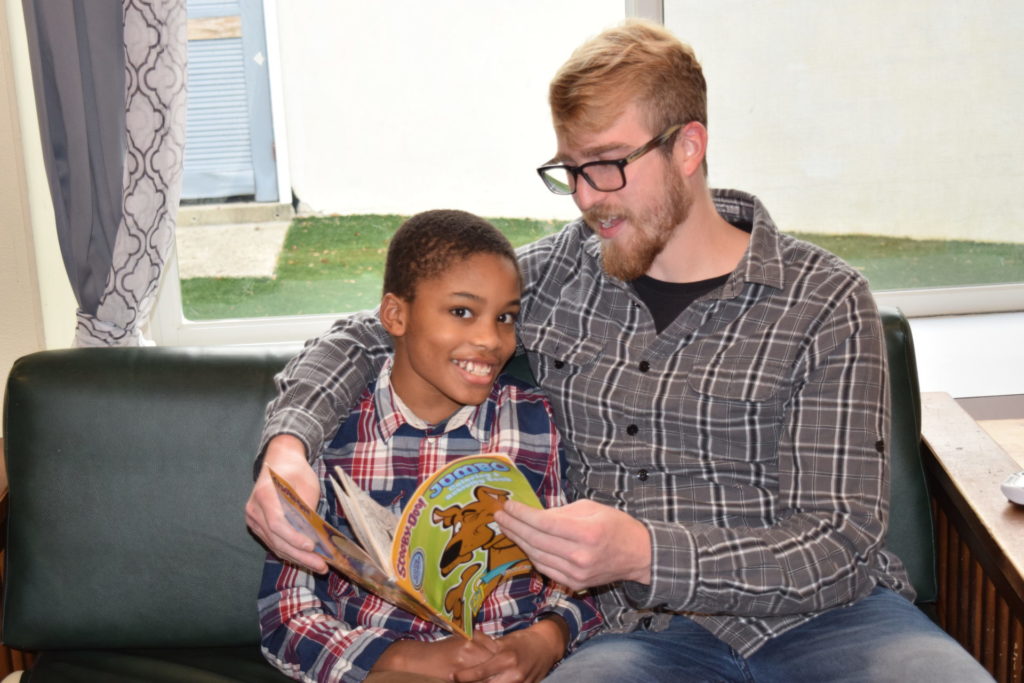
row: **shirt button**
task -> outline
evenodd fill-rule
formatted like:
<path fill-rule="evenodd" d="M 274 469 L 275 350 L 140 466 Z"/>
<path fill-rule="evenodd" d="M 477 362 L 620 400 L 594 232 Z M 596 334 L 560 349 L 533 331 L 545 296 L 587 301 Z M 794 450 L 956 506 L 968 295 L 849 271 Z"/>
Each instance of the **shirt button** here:
<path fill-rule="evenodd" d="M 648 478 L 648 473 L 646 469 L 639 469 L 636 474 L 637 479 L 642 482 L 646 481 Z"/>
<path fill-rule="evenodd" d="M 565 363 L 561 360 L 555 360 L 553 364 L 556 369 L 561 369 L 564 367 Z"/>
<path fill-rule="evenodd" d="M 881 440 L 876 441 L 875 446 L 875 450 L 880 453 L 884 452 L 885 448 L 885 444 L 884 440 L 879 439 Z"/>
<path fill-rule="evenodd" d="M 644 360 L 639 363 L 639 368 L 640 372 L 647 373 L 650 369 L 650 362 Z"/>
<path fill-rule="evenodd" d="M 638 426 L 634 424 L 630 424 L 626 429 L 627 434 L 631 436 L 636 435 L 639 430 Z"/>

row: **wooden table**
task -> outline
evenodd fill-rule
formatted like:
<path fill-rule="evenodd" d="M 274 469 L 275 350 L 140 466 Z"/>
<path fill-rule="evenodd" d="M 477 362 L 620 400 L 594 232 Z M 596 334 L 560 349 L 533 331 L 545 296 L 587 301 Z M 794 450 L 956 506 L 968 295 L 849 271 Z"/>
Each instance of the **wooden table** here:
<path fill-rule="evenodd" d="M 983 420 L 977 422 L 1007 454 L 1016 461 L 1020 469 L 1024 470 L 1024 416 L 1023 418 Z"/>
<path fill-rule="evenodd" d="M 1010 475 L 1024 468 L 1024 452 L 1019 447 L 1012 456 L 1004 446 L 1014 446 L 1024 430 L 1024 419 L 976 421 L 946 393 L 923 393 L 922 398 L 922 435 L 927 446 L 984 528 L 988 530 L 1020 577 L 1024 577 L 1024 507 L 1009 502 L 1001 492 L 1000 485 Z M 1024 595 L 1024 578 L 1019 583 Z"/>
<path fill-rule="evenodd" d="M 1024 468 L 1024 452 L 1020 449 L 1024 419 L 975 421 L 952 397 L 944 393 L 921 394 L 923 439 L 926 449 L 925 465 L 932 481 L 936 530 L 939 589 L 938 621 L 1000 681 L 1021 681 L 1024 676 L 1024 507 L 1007 501 L 999 486 L 1010 475 Z"/>

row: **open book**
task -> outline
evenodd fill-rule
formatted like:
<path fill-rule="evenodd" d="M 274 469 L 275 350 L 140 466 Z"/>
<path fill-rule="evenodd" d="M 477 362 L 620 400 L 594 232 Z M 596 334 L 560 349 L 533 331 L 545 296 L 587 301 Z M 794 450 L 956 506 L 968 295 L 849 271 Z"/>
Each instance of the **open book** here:
<path fill-rule="evenodd" d="M 472 635 L 474 617 L 488 595 L 504 579 L 528 572 L 533 568 L 523 552 L 500 531 L 492 515 L 509 499 L 538 508 L 542 506 L 530 484 L 509 458 L 500 454 L 479 454 L 454 460 L 420 484 L 399 517 L 373 500 L 368 493 L 360 489 L 345 471 L 336 467 L 331 483 L 358 543 L 341 533 L 304 504 L 285 481 L 270 471 L 288 521 L 314 541 L 316 551 L 354 583 L 409 612 L 467 638 Z"/>

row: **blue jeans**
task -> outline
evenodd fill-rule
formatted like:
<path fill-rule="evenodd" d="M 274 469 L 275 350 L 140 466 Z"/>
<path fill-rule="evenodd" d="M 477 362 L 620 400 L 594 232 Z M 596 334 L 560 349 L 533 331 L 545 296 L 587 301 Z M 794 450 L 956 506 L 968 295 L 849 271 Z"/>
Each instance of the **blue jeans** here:
<path fill-rule="evenodd" d="M 674 617 L 667 630 L 598 635 L 583 645 L 544 680 L 553 683 L 649 683 L 653 681 L 713 681 L 775 683 L 858 681 L 872 682 L 887 681 L 900 682 L 915 681 L 963 683 L 994 680 L 974 658 L 909 601 L 890 590 L 878 587 L 871 595 L 850 607 L 831 610 L 768 642 L 747 659 L 685 616 Z"/>

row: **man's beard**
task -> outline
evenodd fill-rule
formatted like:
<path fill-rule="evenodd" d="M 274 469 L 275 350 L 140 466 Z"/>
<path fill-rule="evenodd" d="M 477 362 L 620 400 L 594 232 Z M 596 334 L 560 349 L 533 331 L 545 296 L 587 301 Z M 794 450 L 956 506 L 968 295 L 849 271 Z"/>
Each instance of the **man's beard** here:
<path fill-rule="evenodd" d="M 662 202 L 650 208 L 636 212 L 616 212 L 608 207 L 600 207 L 584 213 L 584 220 L 599 235 L 597 227 L 603 219 L 615 217 L 625 219 L 628 223 L 629 234 L 626 241 L 601 240 L 602 266 L 607 274 L 624 281 L 631 281 L 648 272 L 654 260 L 663 250 L 677 227 L 687 219 L 692 203 L 692 197 L 687 191 L 682 179 L 674 169 L 668 168 L 666 172 L 666 191 Z"/>

